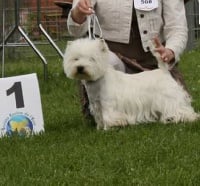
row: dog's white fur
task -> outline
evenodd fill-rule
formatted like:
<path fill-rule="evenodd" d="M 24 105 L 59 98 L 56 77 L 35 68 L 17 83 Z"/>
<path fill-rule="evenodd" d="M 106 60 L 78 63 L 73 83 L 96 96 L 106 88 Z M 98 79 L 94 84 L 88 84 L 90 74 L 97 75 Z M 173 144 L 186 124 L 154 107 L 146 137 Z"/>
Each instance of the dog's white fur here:
<path fill-rule="evenodd" d="M 191 122 L 196 120 L 200 116 L 194 110 L 191 105 L 191 99 L 187 92 L 172 77 L 165 64 L 160 59 L 158 54 L 154 53 L 158 61 L 159 68 L 151 71 L 147 71 L 136 74 L 128 74 L 115 70 L 112 66 L 108 64 L 109 50 L 105 42 L 99 39 L 94 40 L 86 39 L 79 39 L 74 41 L 69 45 L 67 46 L 64 58 L 64 71 L 69 78 L 82 80 L 87 92 L 90 104 L 90 110 L 94 117 L 97 124 L 98 129 L 102 128 L 106 130 L 107 129 L 114 126 L 124 126 L 129 124 L 131 125 L 141 123 L 159 121 L 165 123 L 172 122 L 176 123 L 181 122 Z"/>

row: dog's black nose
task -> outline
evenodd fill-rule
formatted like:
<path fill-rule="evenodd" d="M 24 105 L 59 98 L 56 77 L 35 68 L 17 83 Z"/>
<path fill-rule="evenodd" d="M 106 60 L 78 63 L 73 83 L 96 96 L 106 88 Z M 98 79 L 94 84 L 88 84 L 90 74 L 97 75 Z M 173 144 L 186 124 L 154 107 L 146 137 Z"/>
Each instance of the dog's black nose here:
<path fill-rule="evenodd" d="M 84 69 L 84 67 L 82 66 L 78 66 L 77 69 L 78 74 L 79 73 L 83 73 Z"/>

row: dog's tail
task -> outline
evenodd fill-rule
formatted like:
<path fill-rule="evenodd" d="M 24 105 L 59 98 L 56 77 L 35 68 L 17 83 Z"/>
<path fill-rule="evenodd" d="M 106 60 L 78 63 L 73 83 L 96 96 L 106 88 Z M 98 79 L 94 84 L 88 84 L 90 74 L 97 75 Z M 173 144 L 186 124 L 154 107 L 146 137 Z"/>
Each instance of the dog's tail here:
<path fill-rule="evenodd" d="M 156 45 L 155 41 L 154 40 L 150 40 L 149 43 L 150 50 L 152 54 L 156 59 L 158 63 L 158 68 L 163 69 L 161 70 L 168 71 L 169 69 L 169 65 L 167 63 L 163 62 L 159 53 L 155 51 Z"/>

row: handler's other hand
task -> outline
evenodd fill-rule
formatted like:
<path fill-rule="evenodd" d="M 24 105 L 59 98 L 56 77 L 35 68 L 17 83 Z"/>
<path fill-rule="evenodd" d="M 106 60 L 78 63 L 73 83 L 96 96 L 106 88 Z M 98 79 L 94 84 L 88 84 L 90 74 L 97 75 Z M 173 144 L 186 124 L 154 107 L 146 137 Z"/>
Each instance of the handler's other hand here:
<path fill-rule="evenodd" d="M 169 63 L 173 61 L 175 57 L 174 53 L 171 49 L 165 48 L 165 47 L 160 41 L 158 37 L 155 37 L 154 40 L 155 46 L 156 44 L 155 51 L 159 53 L 163 62 Z"/>

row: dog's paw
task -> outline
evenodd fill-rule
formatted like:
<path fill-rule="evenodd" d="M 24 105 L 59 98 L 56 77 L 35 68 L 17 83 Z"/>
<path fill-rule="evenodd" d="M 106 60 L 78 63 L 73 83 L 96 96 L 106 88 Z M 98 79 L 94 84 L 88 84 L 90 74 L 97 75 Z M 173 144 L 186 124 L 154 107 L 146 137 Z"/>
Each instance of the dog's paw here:
<path fill-rule="evenodd" d="M 107 124 L 104 124 L 104 130 L 108 130 L 109 128 L 116 127 L 123 127 L 128 125 L 127 121 L 124 119 L 116 119 L 108 122 L 104 122 Z"/>

